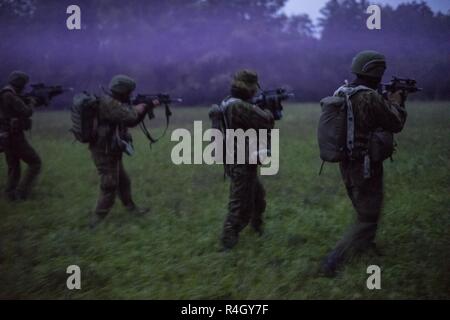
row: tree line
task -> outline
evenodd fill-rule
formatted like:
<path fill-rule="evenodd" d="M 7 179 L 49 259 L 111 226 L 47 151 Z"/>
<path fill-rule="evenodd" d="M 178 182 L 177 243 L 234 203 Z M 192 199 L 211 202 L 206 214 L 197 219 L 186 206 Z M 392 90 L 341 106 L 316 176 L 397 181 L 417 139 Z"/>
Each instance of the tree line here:
<path fill-rule="evenodd" d="M 69 31 L 66 27 L 66 9 L 72 1 L 0 0 L 1 72 L 3 80 L 12 69 L 20 69 L 29 72 L 34 81 L 42 81 L 74 87 L 78 90 L 101 91 L 100 86 L 105 86 L 115 73 L 126 73 L 137 79 L 139 92 L 152 93 L 158 91 L 169 92 L 184 98 L 187 104 L 208 104 L 222 99 L 228 92 L 231 75 L 239 68 L 251 68 L 259 71 L 262 87 L 283 86 L 292 89 L 298 101 L 315 101 L 330 93 L 346 79 L 351 80 L 352 76 L 349 72 L 352 57 L 360 50 L 371 49 L 383 52 L 388 58 L 387 80 L 392 75 L 416 78 L 425 91 L 416 97 L 424 99 L 450 99 L 450 13 L 434 13 L 425 2 L 404 3 L 395 8 L 388 5 L 382 6 L 382 30 L 369 30 L 366 26 L 368 0 L 329 0 L 321 11 L 322 16 L 316 24 L 305 14 L 288 16 L 281 11 L 287 0 L 178 0 L 158 1 L 78 0 L 82 15 L 82 31 Z"/>

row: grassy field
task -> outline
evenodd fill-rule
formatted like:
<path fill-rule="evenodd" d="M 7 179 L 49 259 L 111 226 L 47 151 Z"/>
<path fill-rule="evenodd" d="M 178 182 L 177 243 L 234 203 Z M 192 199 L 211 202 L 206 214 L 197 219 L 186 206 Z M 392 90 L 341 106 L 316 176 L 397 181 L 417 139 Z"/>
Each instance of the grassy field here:
<path fill-rule="evenodd" d="M 318 105 L 287 105 L 284 120 L 278 123 L 281 139 L 279 175 L 262 177 L 267 193 L 266 233 L 260 239 L 249 229 L 244 230 L 238 246 L 229 253 L 218 253 L 221 228 L 226 212 L 228 182 L 223 182 L 223 167 L 202 165 L 176 166 L 171 163 L 170 154 L 174 144 L 169 135 L 150 150 L 141 133 L 134 131 L 136 156 L 124 160 L 132 180 L 135 198 L 140 205 L 151 207 L 152 213 L 143 218 L 130 217 L 123 209 L 119 201 L 105 223 L 93 232 L 87 228 L 89 213 L 97 199 L 98 179 L 86 146 L 74 143 L 68 131 L 70 122 L 68 113 L 40 113 L 35 115 L 35 124 L 30 140 L 40 153 L 44 163 L 43 172 L 30 202 L 11 204 L 0 198 L 0 298 L 35 298 L 88 299 L 93 298 L 138 299 L 450 299 L 450 103 L 411 103 L 408 109 L 410 114 L 405 130 L 397 138 L 399 146 L 394 162 L 385 162 L 386 201 L 378 241 L 386 255 L 382 257 L 365 256 L 351 262 L 337 279 L 320 278 L 316 273 L 320 260 L 342 235 L 353 218 L 353 210 L 344 190 L 336 165 L 326 165 L 323 175 L 317 176 L 320 165 L 315 133 L 319 110 Z M 207 110 L 203 108 L 175 109 L 172 126 L 191 128 L 194 120 L 207 120 Z M 80 266 L 82 275 L 82 290 L 69 291 L 66 287 L 66 267 L 74 264 Z M 366 269 L 371 263 L 382 267 L 381 291 L 366 289 Z M 4 186 L 6 169 L 3 159 L 0 163 L 0 188 Z"/>

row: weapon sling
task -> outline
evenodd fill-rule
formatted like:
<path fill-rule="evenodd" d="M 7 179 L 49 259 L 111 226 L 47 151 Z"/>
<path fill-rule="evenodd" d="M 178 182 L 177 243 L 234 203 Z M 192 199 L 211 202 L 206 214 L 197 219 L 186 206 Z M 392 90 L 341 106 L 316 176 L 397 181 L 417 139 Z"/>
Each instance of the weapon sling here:
<path fill-rule="evenodd" d="M 155 143 L 159 141 L 162 137 L 164 137 L 167 132 L 170 122 L 170 118 L 172 115 L 172 113 L 167 103 L 165 103 L 165 111 L 166 123 L 165 128 L 163 132 L 158 138 L 154 138 L 149 131 L 144 121 L 141 122 L 140 125 L 141 130 L 149 141 L 150 141 L 150 147 Z"/>

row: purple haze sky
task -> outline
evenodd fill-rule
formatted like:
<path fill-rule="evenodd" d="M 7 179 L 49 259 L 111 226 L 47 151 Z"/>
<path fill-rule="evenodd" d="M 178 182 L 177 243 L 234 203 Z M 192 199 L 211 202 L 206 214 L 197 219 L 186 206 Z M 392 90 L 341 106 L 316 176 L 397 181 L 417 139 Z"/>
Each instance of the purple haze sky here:
<path fill-rule="evenodd" d="M 308 13 L 314 22 L 320 15 L 320 9 L 324 7 L 325 3 L 329 0 L 289 0 L 284 11 L 288 14 Z M 450 0 L 428 0 L 424 1 L 435 11 L 441 11 L 445 13 L 450 10 Z M 411 2 L 413 1 L 397 0 L 376 0 L 374 1 L 370 1 L 370 3 L 390 4 L 392 6 L 396 6 L 401 3 L 407 2 Z"/>

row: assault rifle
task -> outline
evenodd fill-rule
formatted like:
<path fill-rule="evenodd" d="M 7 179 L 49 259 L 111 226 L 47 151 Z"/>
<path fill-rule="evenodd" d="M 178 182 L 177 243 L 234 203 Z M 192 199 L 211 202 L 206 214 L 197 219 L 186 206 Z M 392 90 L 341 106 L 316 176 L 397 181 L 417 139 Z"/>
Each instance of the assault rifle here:
<path fill-rule="evenodd" d="M 133 101 L 133 105 L 142 104 L 153 105 L 153 101 L 155 100 L 159 100 L 160 104 L 167 105 L 169 105 L 173 103 L 181 103 L 184 101 L 180 98 L 178 98 L 172 99 L 169 94 L 162 93 L 164 94 L 158 93 L 160 94 L 138 94 L 134 100 Z"/>
<path fill-rule="evenodd" d="M 51 100 L 55 97 L 69 91 L 73 91 L 73 88 L 64 88 L 62 85 L 48 86 L 42 83 L 32 84 L 31 86 L 32 90 L 24 95 L 25 99 L 31 97 L 36 99 L 37 106 L 48 106 Z"/>
<path fill-rule="evenodd" d="M 163 93 L 157 94 L 138 94 L 134 100 L 132 100 L 132 105 L 145 104 L 149 106 L 147 115 L 150 120 L 155 117 L 154 110 L 153 101 L 158 100 L 160 104 L 164 105 L 165 108 L 166 126 L 161 136 L 157 138 L 155 138 L 151 135 L 146 126 L 144 121 L 140 123 L 140 127 L 144 134 L 150 142 L 150 146 L 151 145 L 161 139 L 167 132 L 170 121 L 170 117 L 172 116 L 172 112 L 170 109 L 170 105 L 173 103 L 181 103 L 184 101 L 180 98 L 171 98 L 169 94 Z"/>
<path fill-rule="evenodd" d="M 404 91 L 410 93 L 415 93 L 423 90 L 421 89 L 423 88 L 419 88 L 418 89 L 416 80 L 413 79 L 401 78 L 394 76 L 390 82 L 382 84 L 383 91 L 392 92 L 400 91 Z"/>
<path fill-rule="evenodd" d="M 381 92 L 386 99 L 387 93 L 393 93 L 399 91 L 403 92 L 402 93 L 402 104 L 404 104 L 406 97 L 405 93 L 415 93 L 423 90 L 421 89 L 423 88 L 419 88 L 418 89 L 416 80 L 412 79 L 405 78 L 401 78 L 394 76 L 393 76 L 390 82 L 381 84 Z"/>
<path fill-rule="evenodd" d="M 290 92 L 283 88 L 276 88 L 278 89 L 262 91 L 260 94 L 253 98 L 252 103 L 257 105 L 264 109 L 269 109 L 272 113 L 276 121 L 277 120 L 281 120 L 282 116 L 283 107 L 281 103 L 289 99 L 290 98 L 294 97 L 294 94 Z"/>

